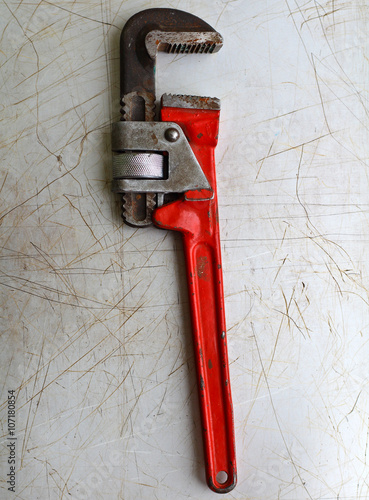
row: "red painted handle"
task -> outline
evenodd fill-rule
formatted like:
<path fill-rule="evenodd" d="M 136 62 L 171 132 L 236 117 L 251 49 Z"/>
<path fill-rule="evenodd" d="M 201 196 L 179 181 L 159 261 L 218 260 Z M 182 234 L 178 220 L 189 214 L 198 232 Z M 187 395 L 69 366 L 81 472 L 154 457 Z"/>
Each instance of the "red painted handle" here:
<path fill-rule="evenodd" d="M 181 126 L 213 190 L 189 191 L 181 199 L 158 208 L 154 213 L 154 222 L 159 227 L 179 231 L 183 234 L 192 322 L 203 431 L 207 481 L 210 488 L 219 493 L 227 493 L 235 487 L 237 478 L 236 468 L 234 427 L 227 351 L 223 285 L 219 231 L 214 152 L 217 141 L 219 122 L 219 111 L 211 110 L 201 110 L 164 107 L 161 113 L 162 120 L 176 122 Z"/>

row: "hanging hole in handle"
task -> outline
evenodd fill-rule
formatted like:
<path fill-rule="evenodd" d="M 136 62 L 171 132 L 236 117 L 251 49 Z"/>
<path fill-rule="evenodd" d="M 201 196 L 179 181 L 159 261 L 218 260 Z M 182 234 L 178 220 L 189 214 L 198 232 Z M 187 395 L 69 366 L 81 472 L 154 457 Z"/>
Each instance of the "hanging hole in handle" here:
<path fill-rule="evenodd" d="M 220 484 L 224 484 L 226 483 L 228 479 L 228 475 L 227 472 L 223 471 L 219 471 L 216 476 L 216 481 Z"/>

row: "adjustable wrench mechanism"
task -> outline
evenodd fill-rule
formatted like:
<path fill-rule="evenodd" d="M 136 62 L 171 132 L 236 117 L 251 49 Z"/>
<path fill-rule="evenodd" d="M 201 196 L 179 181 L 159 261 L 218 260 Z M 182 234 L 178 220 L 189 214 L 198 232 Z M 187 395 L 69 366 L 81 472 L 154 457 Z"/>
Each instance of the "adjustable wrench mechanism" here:
<path fill-rule="evenodd" d="M 217 493 L 227 493 L 235 487 L 237 478 L 236 469 L 234 427 L 227 351 L 222 272 L 214 152 L 218 136 L 220 101 L 215 98 L 165 94 L 161 100 L 160 121 L 155 121 L 155 63 L 157 50 L 173 53 L 214 53 L 222 47 L 222 37 L 211 26 L 191 14 L 173 9 L 149 9 L 132 16 L 124 27 L 121 37 L 121 121 L 113 124 L 112 133 L 113 165 L 113 191 L 123 195 L 123 219 L 129 226 L 140 227 L 151 225 L 180 232 L 183 236 L 201 412 L 207 481 L 210 488 Z"/>

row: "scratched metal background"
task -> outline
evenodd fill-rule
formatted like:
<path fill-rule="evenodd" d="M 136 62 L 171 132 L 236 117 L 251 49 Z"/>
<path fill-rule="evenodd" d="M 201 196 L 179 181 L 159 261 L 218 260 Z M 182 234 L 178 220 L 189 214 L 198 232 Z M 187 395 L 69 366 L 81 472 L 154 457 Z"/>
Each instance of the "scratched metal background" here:
<path fill-rule="evenodd" d="M 1 498 L 36 499 L 211 499 L 215 496 L 204 483 L 204 469 L 183 256 L 179 236 L 155 229 L 137 230 L 121 225 L 119 202 L 110 192 L 110 123 L 119 118 L 119 34 L 127 18 L 143 8 L 168 6 L 193 12 L 217 28 L 225 38 L 225 47 L 215 56 L 160 56 L 158 62 L 158 96 L 164 91 L 215 96 L 222 99 L 222 116 L 217 164 L 230 365 L 235 415 L 239 484 L 225 499 L 297 500 L 314 499 L 365 499 L 369 497 L 368 439 L 369 435 L 368 374 L 369 345 L 368 174 L 368 3 L 364 0 L 278 0 L 150 1 L 42 1 L 4 0 L 0 3 L 1 251 L 1 415 L 2 429 Z M 6 487 L 6 390 L 17 390 L 17 494 L 9 496 Z"/>

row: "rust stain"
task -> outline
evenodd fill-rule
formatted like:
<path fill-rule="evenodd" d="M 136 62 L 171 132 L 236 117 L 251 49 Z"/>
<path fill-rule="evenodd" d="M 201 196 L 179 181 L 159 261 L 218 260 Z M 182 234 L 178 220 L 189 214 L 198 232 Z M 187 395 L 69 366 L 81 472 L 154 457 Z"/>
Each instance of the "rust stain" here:
<path fill-rule="evenodd" d="M 209 281 L 209 262 L 207 257 L 205 256 L 202 256 L 198 257 L 197 262 L 196 271 L 198 278 L 202 279 L 206 281 Z"/>
<path fill-rule="evenodd" d="M 151 136 L 152 139 L 155 144 L 158 144 L 158 139 L 155 133 L 152 133 Z"/>

